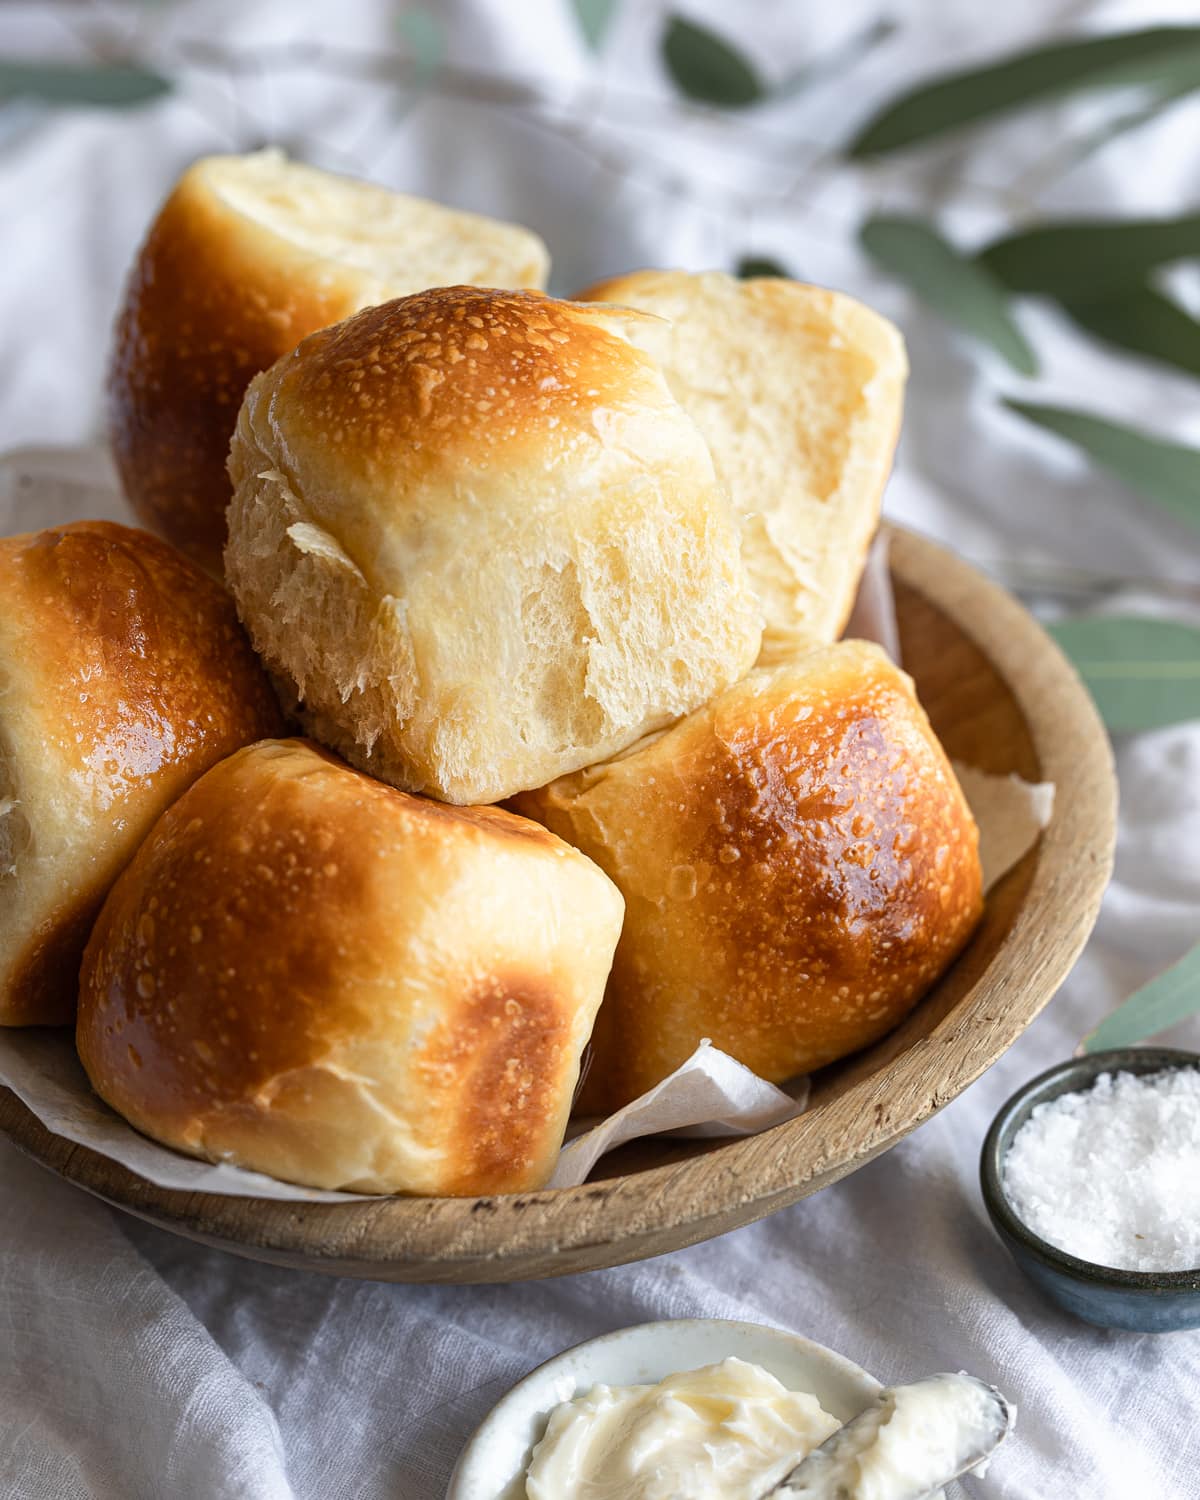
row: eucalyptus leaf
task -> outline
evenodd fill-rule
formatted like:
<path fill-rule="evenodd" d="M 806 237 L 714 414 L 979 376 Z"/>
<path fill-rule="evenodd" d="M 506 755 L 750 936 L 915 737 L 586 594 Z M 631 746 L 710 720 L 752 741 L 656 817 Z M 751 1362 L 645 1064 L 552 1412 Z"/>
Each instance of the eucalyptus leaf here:
<path fill-rule="evenodd" d="M 436 73 L 445 56 L 445 40 L 441 21 L 435 13 L 422 7 L 403 10 L 397 18 L 396 25 L 410 57 L 416 65 L 412 82 L 420 86 Z"/>
<path fill-rule="evenodd" d="M 860 232 L 860 242 L 873 259 L 904 281 L 920 298 L 949 321 L 988 344 L 1021 374 L 1035 374 L 1038 364 L 1033 351 L 1012 316 L 1003 287 L 978 262 L 961 254 L 929 224 L 916 218 L 881 216 L 869 219 Z"/>
<path fill-rule="evenodd" d="M 151 70 L 132 66 L 88 66 L 67 64 L 21 62 L 0 58 L 0 98 L 25 97 L 52 104 L 121 107 L 146 103 L 171 92 L 172 85 L 169 79 Z"/>
<path fill-rule="evenodd" d="M 1082 1049 L 1091 1052 L 1132 1045 L 1153 1037 L 1200 1012 L 1200 942 L 1177 963 L 1131 995 L 1083 1040 Z"/>
<path fill-rule="evenodd" d="M 1200 255 L 1200 213 L 1173 219 L 1073 221 L 1034 228 L 994 242 L 980 253 L 978 260 L 1011 290 L 1085 301 L 1141 283 L 1155 267 Z"/>
<path fill-rule="evenodd" d="M 791 272 L 777 261 L 769 257 L 761 256 L 745 256 L 738 261 L 735 274 L 741 279 L 778 278 L 791 278 Z"/>
<path fill-rule="evenodd" d="M 1141 432 L 1136 429 L 1072 409 L 1008 399 L 1003 404 L 1028 420 L 1078 445 L 1096 462 L 1132 488 L 1189 524 L 1200 526 L 1200 450 Z"/>
<path fill-rule="evenodd" d="M 571 0 L 581 30 L 590 49 L 597 52 L 602 45 L 616 10 L 617 0 Z"/>
<path fill-rule="evenodd" d="M 1123 616 L 1094 616 L 1054 622 L 1048 629 L 1078 669 L 1092 693 L 1105 724 L 1115 732 L 1145 731 L 1200 718 L 1200 628 L 1160 618 Z"/>
<path fill-rule="evenodd" d="M 766 92 L 753 67 L 745 57 L 715 33 L 685 18 L 673 15 L 669 19 L 661 43 L 662 59 L 675 84 L 685 96 L 696 101 L 719 106 L 738 108 L 755 104 L 764 98 Z"/>
<path fill-rule="evenodd" d="M 848 154 L 857 158 L 886 153 L 1025 106 L 1086 90 L 1129 84 L 1177 85 L 1180 79 L 1200 79 L 1200 27 L 1158 27 L 1150 29 L 1069 40 L 1017 53 L 989 66 L 942 76 L 897 99 L 872 118 L 848 147 Z"/>
<path fill-rule="evenodd" d="M 1196 375 L 1200 375 L 1200 323 L 1175 301 L 1149 285 L 1101 300 L 1080 303 L 1064 302 L 1065 310 L 1078 325 L 1106 342 Z"/>

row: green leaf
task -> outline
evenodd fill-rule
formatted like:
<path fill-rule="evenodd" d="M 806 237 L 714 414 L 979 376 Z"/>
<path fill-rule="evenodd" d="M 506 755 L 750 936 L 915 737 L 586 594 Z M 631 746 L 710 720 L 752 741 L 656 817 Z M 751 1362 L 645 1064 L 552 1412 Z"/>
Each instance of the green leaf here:
<path fill-rule="evenodd" d="M 1106 342 L 1200 376 L 1200 323 L 1174 301 L 1149 285 L 1096 302 L 1063 302 L 1064 309 L 1078 325 Z"/>
<path fill-rule="evenodd" d="M 1145 731 L 1200 718 L 1200 628 L 1173 621 L 1147 617 L 1099 616 L 1057 621 L 1048 628 L 1088 684 L 1105 724 L 1115 732 Z"/>
<path fill-rule="evenodd" d="M 882 154 L 1030 104 L 1085 90 L 1138 83 L 1174 85 L 1180 79 L 1193 78 L 1200 84 L 1200 27 L 1159 27 L 1145 30 L 1066 41 L 1015 54 L 986 67 L 946 75 L 899 98 L 874 116 L 847 148 L 852 158 Z"/>
<path fill-rule="evenodd" d="M 445 57 L 445 39 L 440 18 L 431 11 L 421 8 L 409 8 L 400 13 L 395 23 L 412 61 L 416 65 L 412 81 L 419 88 L 436 73 Z"/>
<path fill-rule="evenodd" d="M 34 63 L 0 60 L 0 97 L 25 97 L 48 103 L 67 105 L 73 104 L 118 107 L 145 103 L 167 94 L 173 88 L 170 80 L 150 70 L 131 66 L 85 66 L 51 63 Z"/>
<path fill-rule="evenodd" d="M 661 51 L 664 64 L 676 85 L 685 96 L 696 101 L 719 106 L 737 108 L 755 104 L 765 97 L 765 90 L 754 69 L 746 58 L 713 32 L 684 18 L 672 15 L 662 36 Z"/>
<path fill-rule="evenodd" d="M 1143 433 L 1136 429 L 1075 410 L 1005 398 L 1004 404 L 1023 417 L 1081 447 L 1092 459 L 1134 489 L 1189 524 L 1200 525 L 1200 450 Z"/>
<path fill-rule="evenodd" d="M 927 304 L 955 325 L 994 348 L 1019 372 L 1032 375 L 1038 369 L 1035 355 L 1012 317 L 1004 291 L 987 270 L 952 246 L 932 227 L 919 219 L 881 216 L 869 220 L 860 231 L 860 241 L 873 259 L 902 279 Z"/>
<path fill-rule="evenodd" d="M 572 0 L 574 11 L 589 48 L 593 51 L 599 51 L 616 10 L 617 0 Z"/>
<path fill-rule="evenodd" d="M 791 272 L 771 257 L 749 255 L 741 258 L 737 264 L 735 274 L 741 279 L 776 278 L 791 278 Z"/>
<path fill-rule="evenodd" d="M 1082 1050 L 1091 1052 L 1132 1045 L 1157 1035 L 1200 1011 L 1200 944 L 1197 944 L 1177 963 L 1131 995 L 1083 1040 Z"/>
<path fill-rule="evenodd" d="M 1200 255 L 1200 213 L 1174 219 L 1127 221 L 1074 221 L 1035 228 L 994 242 L 980 253 L 979 260 L 1011 290 L 1085 301 L 1141 283 L 1155 267 Z"/>

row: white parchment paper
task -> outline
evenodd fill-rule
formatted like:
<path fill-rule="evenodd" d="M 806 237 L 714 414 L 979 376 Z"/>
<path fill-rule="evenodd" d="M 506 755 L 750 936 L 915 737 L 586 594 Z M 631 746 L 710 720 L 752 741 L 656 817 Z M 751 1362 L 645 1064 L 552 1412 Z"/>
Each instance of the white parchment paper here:
<path fill-rule="evenodd" d="M 1053 783 L 1028 783 L 1014 773 L 1006 776 L 991 775 L 959 762 L 953 762 L 954 769 L 980 830 L 980 854 L 985 892 L 1020 860 L 1049 822 L 1053 812 L 1055 788 Z"/>
<path fill-rule="evenodd" d="M 809 1092 L 808 1080 L 798 1079 L 786 1090 L 764 1081 L 743 1064 L 703 1039 L 693 1054 L 678 1069 L 646 1093 L 565 1144 L 549 1187 L 567 1187 L 583 1182 L 598 1159 L 608 1151 L 637 1138 L 655 1133 L 698 1138 L 738 1137 L 754 1134 L 795 1117 L 805 1109 Z"/>

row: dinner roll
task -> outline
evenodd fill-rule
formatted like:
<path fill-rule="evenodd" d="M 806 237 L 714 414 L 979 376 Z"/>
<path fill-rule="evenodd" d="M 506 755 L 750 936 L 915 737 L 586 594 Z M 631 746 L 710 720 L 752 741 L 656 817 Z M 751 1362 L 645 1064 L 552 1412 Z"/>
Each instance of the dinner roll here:
<path fill-rule="evenodd" d="M 221 588 L 171 548 L 146 533 L 106 522 L 84 522 L 0 540 L 0 941 L 0 1025 L 67 1023 L 74 1014 L 80 956 L 104 894 L 156 818 L 201 772 L 242 745 L 282 729 L 282 718 L 271 688 L 239 627 L 232 602 Z"/>
<path fill-rule="evenodd" d="M 233 485 L 225 573 L 259 654 L 296 697 L 310 731 L 355 764 L 400 787 L 457 803 L 490 803 L 604 757 L 703 703 L 753 664 L 760 639 L 758 608 L 740 560 L 737 528 L 699 433 L 671 396 L 657 367 L 623 335 L 634 314 L 622 316 L 537 295 L 460 287 L 430 291 L 372 309 L 310 338 L 251 384 L 229 456 Z"/>
<path fill-rule="evenodd" d="M 527 230 L 288 161 L 278 149 L 253 154 L 204 158 L 183 174 L 155 221 L 134 265 L 117 324 L 110 379 L 112 445 L 124 489 L 142 521 L 218 574 L 229 492 L 225 461 L 241 398 L 250 379 L 312 332 L 365 307 L 433 285 L 467 282 L 499 286 L 542 287 L 549 262 L 541 239 Z"/>
<path fill-rule="evenodd" d="M 761 664 L 789 660 L 799 649 L 837 639 L 848 620 L 869 542 L 878 523 L 881 500 L 900 426 L 907 365 L 902 338 L 891 323 L 848 296 L 780 278 L 741 280 L 719 272 L 642 271 L 603 282 L 581 295 L 586 299 L 627 305 L 660 316 L 633 325 L 630 337 L 662 365 L 673 394 L 697 424 L 713 455 L 717 472 L 743 521 L 743 558 L 766 611 Z"/>
<path fill-rule="evenodd" d="M 594 1037 L 595 1055 L 580 1106 L 590 1112 L 614 1109 L 653 1085 L 682 1063 L 705 1036 L 772 1082 L 817 1068 L 868 1044 L 896 1025 L 957 954 L 981 912 L 981 884 L 977 831 L 963 794 L 906 677 L 876 645 L 845 641 L 773 670 L 759 670 L 680 724 L 618 758 L 516 799 L 515 805 L 591 856 L 619 885 L 628 904 L 624 930 Z"/>
<path fill-rule="evenodd" d="M 553 1170 L 587 1041 L 621 926 L 622 898 L 587 858 L 531 822 L 492 807 L 452 809 L 378 783 L 302 740 L 260 742 L 219 763 L 164 815 L 112 890 L 88 946 L 82 972 L 77 1038 L 81 1060 L 98 1094 L 142 1132 L 190 1155 L 252 1168 L 289 1181 L 327 1188 L 450 1195 L 515 1191 L 540 1186 Z"/>

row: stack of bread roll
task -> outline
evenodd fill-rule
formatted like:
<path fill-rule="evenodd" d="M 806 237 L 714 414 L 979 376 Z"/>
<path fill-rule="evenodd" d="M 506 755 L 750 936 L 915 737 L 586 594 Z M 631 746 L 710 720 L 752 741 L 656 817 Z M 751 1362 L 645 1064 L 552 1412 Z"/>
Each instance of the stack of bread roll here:
<path fill-rule="evenodd" d="M 776 1083 L 836 1060 L 895 1027 L 966 942 L 982 904 L 977 829 L 908 678 L 875 645 L 838 640 L 854 600 L 900 421 L 905 358 L 897 331 L 849 297 L 780 279 L 741 282 L 720 273 L 636 272 L 562 302 L 541 293 L 547 253 L 532 233 L 325 174 L 270 152 L 201 161 L 183 177 L 149 231 L 118 320 L 111 384 L 113 445 L 129 502 L 153 532 L 88 522 L 0 542 L 0 1022 L 75 1025 L 79 1053 L 96 1092 L 143 1133 L 182 1151 L 318 1187 L 440 1195 L 521 1191 L 553 1171 L 589 1040 L 593 1054 L 580 1108 L 608 1112 L 662 1080 L 706 1037 Z"/>

